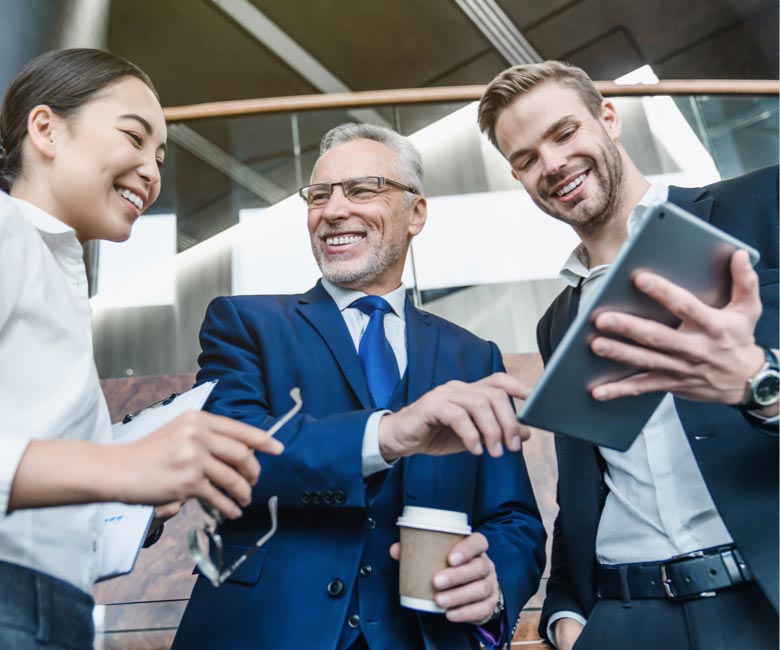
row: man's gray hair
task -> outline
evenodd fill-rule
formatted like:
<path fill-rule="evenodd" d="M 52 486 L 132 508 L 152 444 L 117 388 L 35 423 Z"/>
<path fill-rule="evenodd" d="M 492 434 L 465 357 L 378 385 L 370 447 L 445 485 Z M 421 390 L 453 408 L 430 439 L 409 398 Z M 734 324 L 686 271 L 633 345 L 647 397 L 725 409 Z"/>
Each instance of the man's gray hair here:
<path fill-rule="evenodd" d="M 320 156 L 335 146 L 359 139 L 373 140 L 387 146 L 396 153 L 396 171 L 398 178 L 391 179 L 416 189 L 419 193 L 423 195 L 423 169 L 421 155 L 417 149 L 408 138 L 386 127 L 371 124 L 345 123 L 331 129 L 325 134 L 320 143 Z"/>

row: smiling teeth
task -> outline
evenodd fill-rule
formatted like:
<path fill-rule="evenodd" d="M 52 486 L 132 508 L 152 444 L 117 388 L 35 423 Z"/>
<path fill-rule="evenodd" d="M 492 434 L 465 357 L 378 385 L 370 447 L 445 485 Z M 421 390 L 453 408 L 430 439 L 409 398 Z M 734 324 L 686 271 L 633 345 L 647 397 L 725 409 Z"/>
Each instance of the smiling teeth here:
<path fill-rule="evenodd" d="M 127 189 L 123 188 L 118 190 L 118 194 L 133 204 L 140 211 L 143 207 L 143 200 L 138 195 Z"/>
<path fill-rule="evenodd" d="M 355 243 L 359 241 L 364 238 L 361 236 L 357 236 L 353 235 L 351 236 L 347 236 L 329 237 L 325 240 L 327 244 L 333 246 L 337 246 L 351 244 Z"/>
<path fill-rule="evenodd" d="M 585 180 L 586 174 L 582 174 L 571 182 L 563 187 L 562 189 L 556 192 L 556 196 L 562 197 L 569 193 L 581 184 Z"/>

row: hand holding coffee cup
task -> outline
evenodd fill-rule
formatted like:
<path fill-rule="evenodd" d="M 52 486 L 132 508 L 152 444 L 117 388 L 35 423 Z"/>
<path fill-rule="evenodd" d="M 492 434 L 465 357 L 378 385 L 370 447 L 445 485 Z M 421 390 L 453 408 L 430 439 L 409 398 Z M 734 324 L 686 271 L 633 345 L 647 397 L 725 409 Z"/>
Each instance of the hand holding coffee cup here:
<path fill-rule="evenodd" d="M 392 546 L 390 552 L 395 559 L 400 559 L 400 590 L 402 606 L 429 612 L 446 613 L 448 620 L 480 625 L 490 620 L 499 598 L 499 587 L 494 565 L 487 555 L 488 543 L 484 535 L 477 533 L 470 534 L 471 530 L 465 513 L 407 506 L 397 523 L 401 528 L 401 542 Z"/>

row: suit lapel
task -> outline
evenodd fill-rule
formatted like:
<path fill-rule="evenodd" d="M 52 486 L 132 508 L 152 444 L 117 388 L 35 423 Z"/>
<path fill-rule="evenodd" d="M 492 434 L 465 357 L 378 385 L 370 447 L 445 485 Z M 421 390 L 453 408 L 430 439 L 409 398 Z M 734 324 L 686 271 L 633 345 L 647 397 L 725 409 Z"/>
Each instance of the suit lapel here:
<path fill-rule="evenodd" d="M 550 354 L 555 350 L 560 341 L 575 318 L 578 310 L 580 294 L 580 289 L 578 285 L 577 289 L 573 287 L 568 287 L 561 296 L 559 302 L 553 315 L 550 333 Z"/>
<path fill-rule="evenodd" d="M 405 310 L 407 341 L 407 370 L 409 402 L 415 401 L 432 388 L 438 337 L 438 329 L 427 314 L 415 308 L 407 297 Z"/>
<path fill-rule="evenodd" d="M 672 203 L 692 213 L 707 222 L 709 222 L 713 203 L 713 197 L 709 195 L 706 189 L 700 188 L 683 188 L 670 185 L 669 189 L 668 200 Z"/>
<path fill-rule="evenodd" d="M 335 361 L 340 368 L 345 378 L 363 407 L 368 409 L 373 408 L 372 402 L 360 361 L 343 317 L 333 300 L 319 281 L 316 286 L 302 296 L 297 309 L 302 316 L 314 327 L 331 351 Z M 312 363 L 318 362 L 312 358 Z"/>
<path fill-rule="evenodd" d="M 405 309 L 407 342 L 407 367 L 408 395 L 406 403 L 412 403 L 433 388 L 433 379 L 438 347 L 438 328 L 432 321 L 429 315 L 415 308 L 407 297 Z M 437 460 L 433 456 L 417 455 L 405 459 L 403 468 L 404 504 L 408 502 L 415 503 L 422 497 L 428 482 L 424 479 L 430 477 Z"/>

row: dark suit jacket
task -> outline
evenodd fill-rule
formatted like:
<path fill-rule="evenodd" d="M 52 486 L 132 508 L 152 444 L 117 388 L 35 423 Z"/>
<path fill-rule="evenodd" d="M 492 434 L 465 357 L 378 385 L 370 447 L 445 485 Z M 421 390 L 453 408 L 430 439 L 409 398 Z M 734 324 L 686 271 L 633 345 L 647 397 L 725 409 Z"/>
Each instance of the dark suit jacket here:
<path fill-rule="evenodd" d="M 777 610 L 778 603 L 778 438 L 758 426 L 735 407 L 675 399 L 675 404 L 694 455 L 721 517 L 756 578 L 759 585 Z M 556 450 L 559 472 L 558 499 L 560 510 L 554 526 L 551 573 L 539 631 L 544 636 L 550 614 L 564 610 L 578 612 L 587 618 L 595 603 L 596 532 L 606 493 L 602 478 L 603 462 L 596 446 L 556 434 Z M 758 344 L 778 348 L 778 167 L 771 167 L 703 188 L 670 188 L 669 200 L 759 250 L 762 258 L 757 266 L 763 310 L 755 334 Z M 546 363 L 576 314 L 579 296 L 577 289 L 567 288 L 557 298 L 540 321 L 537 332 L 539 348 Z"/>
<path fill-rule="evenodd" d="M 262 457 L 262 475 L 254 489 L 253 502 L 240 520 L 222 525 L 223 540 L 236 552 L 255 542 L 269 526 L 265 505 L 271 494 L 279 496 L 279 526 L 277 534 L 244 570 L 217 590 L 199 578 L 179 629 L 176 648 L 335 648 L 348 614 L 347 609 L 365 545 L 372 486 L 366 487 L 362 473 L 362 440 L 367 419 L 374 411 L 360 362 L 342 315 L 320 283 L 306 294 L 290 296 L 246 296 L 215 299 L 209 307 L 201 333 L 200 381 L 218 379 L 207 409 L 265 428 L 290 407 L 289 389 L 299 386 L 303 401 L 302 411 L 276 435 L 287 447 L 280 457 Z M 544 534 L 522 455 L 508 453 L 499 459 L 462 453 L 446 457 L 416 456 L 402 461 L 402 503 L 468 512 L 472 527 L 489 538 L 489 551 L 505 594 L 510 625 L 536 590 L 544 564 Z M 499 349 L 453 324 L 418 310 L 407 301 L 408 395 L 411 401 L 452 378 L 472 382 L 502 368 Z M 387 551 L 389 542 L 374 562 L 372 575 L 359 584 L 377 586 L 374 616 L 390 649 L 404 620 L 420 620 L 427 648 L 476 648 L 472 626 L 446 623 L 442 615 L 411 615 L 398 604 L 398 570 Z M 398 540 L 394 521 L 376 521 L 376 531 Z M 342 594 L 328 594 L 328 585 L 336 578 L 345 586 Z"/>

